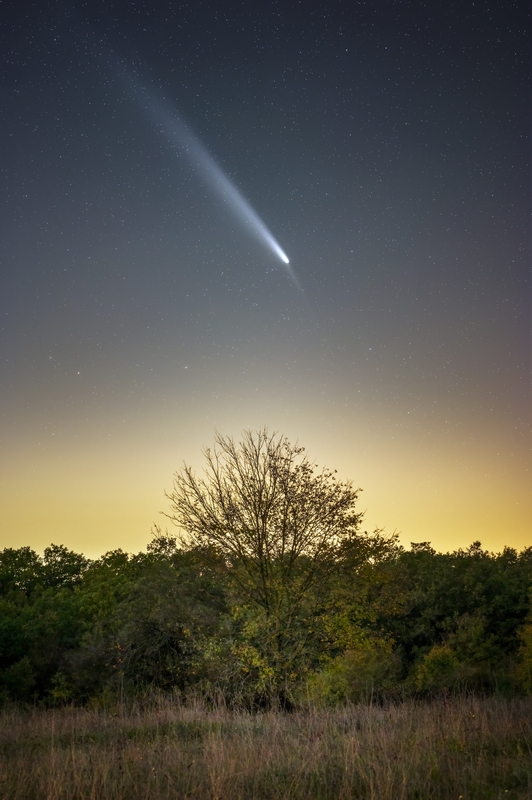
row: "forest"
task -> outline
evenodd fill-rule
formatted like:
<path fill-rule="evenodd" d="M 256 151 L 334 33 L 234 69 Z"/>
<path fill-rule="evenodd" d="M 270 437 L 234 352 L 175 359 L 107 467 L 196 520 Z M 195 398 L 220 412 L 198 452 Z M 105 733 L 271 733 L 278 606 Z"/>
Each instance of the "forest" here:
<path fill-rule="evenodd" d="M 187 465 L 175 477 L 168 516 L 178 527 L 176 535 L 155 525 L 145 552 L 130 554 L 116 549 L 94 560 L 53 543 L 40 555 L 27 546 L 0 552 L 0 694 L 3 704 L 14 702 L 49 707 L 113 703 L 159 693 L 251 710 L 329 707 L 350 703 L 380 703 L 463 694 L 520 696 L 532 693 L 532 548 L 489 553 L 477 542 L 451 553 L 436 552 L 427 541 L 402 547 L 396 534 L 362 531 L 363 516 L 355 510 L 359 492 L 327 470 L 317 471 L 301 447 L 265 430 L 246 434 L 240 443 L 218 435 L 214 449 L 205 451 L 206 471 L 199 479 Z"/>

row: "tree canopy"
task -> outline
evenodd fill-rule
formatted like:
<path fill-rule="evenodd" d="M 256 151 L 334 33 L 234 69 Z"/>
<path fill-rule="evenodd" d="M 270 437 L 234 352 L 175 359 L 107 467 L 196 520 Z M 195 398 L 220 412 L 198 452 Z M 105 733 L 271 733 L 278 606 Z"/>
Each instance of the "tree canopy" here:
<path fill-rule="evenodd" d="M 351 483 L 338 481 L 332 471 L 325 469 L 318 472 L 306 455 L 303 447 L 291 444 L 285 437 L 269 433 L 264 429 L 256 433 L 247 430 L 238 444 L 230 437 L 216 436 L 214 448 L 203 451 L 206 462 L 205 477 L 199 479 L 187 464 L 175 476 L 173 490 L 167 494 L 171 508 L 170 518 L 179 525 L 194 545 L 214 549 L 223 555 L 242 591 L 270 615 L 286 603 L 298 603 L 305 592 L 324 577 L 338 546 L 356 533 L 363 515 L 354 511 L 359 490 L 354 490 Z"/>

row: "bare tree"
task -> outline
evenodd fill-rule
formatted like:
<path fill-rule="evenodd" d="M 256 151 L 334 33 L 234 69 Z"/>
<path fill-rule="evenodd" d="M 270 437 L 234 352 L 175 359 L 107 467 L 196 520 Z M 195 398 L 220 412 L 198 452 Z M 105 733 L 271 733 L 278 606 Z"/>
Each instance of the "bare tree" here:
<path fill-rule="evenodd" d="M 328 468 L 318 472 L 305 454 L 305 449 L 297 444 L 293 445 L 284 437 L 263 429 L 255 433 L 247 430 L 238 444 L 230 437 L 216 435 L 214 448 L 204 450 L 206 465 L 204 477 L 197 477 L 190 466 L 185 465 L 174 477 L 173 490 L 167 494 L 171 509 L 170 519 L 182 528 L 190 544 L 213 550 L 224 557 L 230 574 L 245 602 L 261 607 L 269 623 L 270 634 L 276 643 L 275 649 L 287 651 L 287 643 L 299 610 L 309 596 L 330 574 L 339 545 L 357 531 L 363 514 L 354 512 L 359 490 L 353 490 L 351 482 L 340 482 Z M 301 636 L 297 636 L 298 644 L 293 653 L 301 646 Z"/>

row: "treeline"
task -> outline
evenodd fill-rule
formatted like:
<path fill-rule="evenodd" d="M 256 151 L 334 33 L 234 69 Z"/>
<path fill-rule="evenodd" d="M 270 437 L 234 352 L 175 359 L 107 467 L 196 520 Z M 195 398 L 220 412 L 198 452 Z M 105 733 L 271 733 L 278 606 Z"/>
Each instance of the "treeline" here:
<path fill-rule="evenodd" d="M 318 471 L 301 446 L 265 430 L 244 432 L 241 442 L 216 434 L 214 449 L 205 450 L 206 469 L 200 478 L 186 465 L 174 477 L 168 516 L 183 533 L 179 541 L 156 527 L 146 553 L 111 552 L 94 562 L 54 544 L 41 557 L 29 548 L 7 549 L 0 554 L 0 691 L 4 698 L 51 703 L 122 699 L 152 690 L 202 694 L 204 698 L 245 706 L 321 704 L 463 690 L 519 692 L 532 691 L 532 619 L 530 615 L 532 549 L 489 554 L 478 543 L 450 554 L 437 553 L 425 542 L 405 551 L 394 536 L 359 531 L 363 515 L 356 510 L 359 492 L 329 469 Z"/>
<path fill-rule="evenodd" d="M 532 548 L 490 554 L 476 542 L 467 549 L 442 555 L 423 542 L 405 550 L 392 535 L 356 533 L 327 550 L 327 580 L 297 581 L 309 573 L 305 554 L 291 567 L 290 580 L 300 594 L 281 615 L 254 598 L 242 574 L 235 580 L 238 564 L 218 548 L 194 544 L 186 547 L 158 529 L 146 552 L 131 556 L 118 549 L 92 561 L 61 546 L 51 545 L 41 556 L 28 547 L 0 552 L 0 694 L 3 699 L 50 704 L 116 701 L 155 689 L 186 694 L 194 691 L 209 698 L 256 707 L 275 701 L 284 704 L 321 704 L 468 690 L 479 692 L 532 693 L 532 619 L 529 611 L 532 579 Z"/>

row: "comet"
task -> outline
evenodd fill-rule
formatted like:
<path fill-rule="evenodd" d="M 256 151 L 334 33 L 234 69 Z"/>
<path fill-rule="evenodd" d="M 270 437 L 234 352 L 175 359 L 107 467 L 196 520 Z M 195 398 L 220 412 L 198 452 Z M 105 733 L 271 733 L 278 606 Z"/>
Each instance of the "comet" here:
<path fill-rule="evenodd" d="M 211 155 L 188 126 L 183 121 L 175 108 L 167 101 L 136 80 L 128 79 L 129 89 L 151 120 L 171 145 L 176 149 L 177 153 L 186 156 L 192 166 L 214 193 L 227 205 L 234 215 L 248 230 L 255 238 L 282 262 L 291 281 L 297 289 L 301 289 L 300 285 L 288 257 L 266 225 L 248 201 L 222 170 Z"/>

